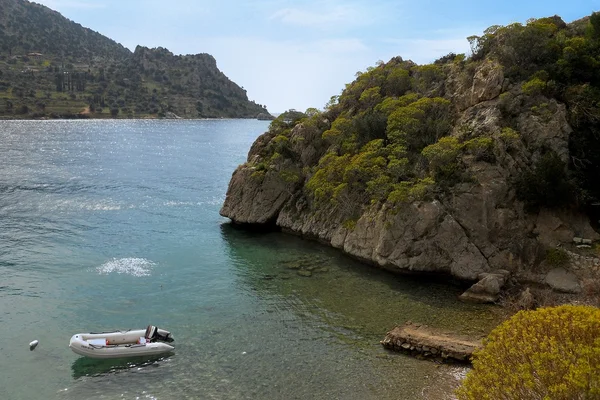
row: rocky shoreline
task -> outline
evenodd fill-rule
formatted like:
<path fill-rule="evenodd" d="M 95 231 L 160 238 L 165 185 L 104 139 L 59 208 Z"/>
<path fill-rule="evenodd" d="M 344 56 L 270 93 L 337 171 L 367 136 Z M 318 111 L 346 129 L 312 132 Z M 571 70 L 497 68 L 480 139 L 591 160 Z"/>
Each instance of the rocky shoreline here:
<path fill-rule="evenodd" d="M 587 215 L 577 210 L 565 208 L 530 210 L 517 198 L 513 182 L 521 170 L 530 168 L 531 160 L 539 159 L 543 151 L 550 150 L 566 161 L 569 156 L 569 136 L 573 130 L 569 124 L 565 105 L 542 97 L 555 111 L 542 119 L 528 108 L 519 109 L 516 123 L 520 136 L 510 143 L 503 139 L 504 109 L 517 107 L 525 101 L 520 84 L 505 79 L 502 67 L 490 59 L 480 63 L 471 76 L 465 77 L 456 65 L 448 66 L 445 90 L 454 105 L 458 116 L 451 137 L 462 138 L 467 130 L 470 136 L 489 137 L 493 144 L 491 162 L 466 154 L 462 160 L 468 180 L 459 183 L 433 200 L 417 200 L 397 206 L 386 202 L 360 206 L 350 200 L 336 205 L 316 204 L 307 191 L 308 171 L 316 166 L 328 147 L 321 138 L 321 131 L 301 122 L 289 129 L 289 157 L 270 156 L 283 140 L 273 128 L 256 140 L 249 152 L 247 162 L 233 173 L 221 214 L 240 225 L 271 227 L 325 243 L 363 261 L 390 271 L 449 275 L 476 285 L 462 297 L 466 300 L 496 302 L 506 282 L 543 284 L 554 290 L 562 291 L 565 287 L 560 281 L 577 281 L 569 287 L 581 287 L 586 279 L 600 280 L 599 268 L 576 268 L 577 263 L 570 263 L 583 252 L 574 247 L 569 260 L 548 260 L 548 254 L 573 242 L 574 238 L 584 238 L 591 245 L 600 240 L 600 236 L 591 226 Z M 360 209 L 360 215 L 349 223 L 344 208 Z M 331 123 L 323 115 L 321 123 L 326 126 Z M 562 268 L 566 273 L 557 275 L 556 268 Z"/>

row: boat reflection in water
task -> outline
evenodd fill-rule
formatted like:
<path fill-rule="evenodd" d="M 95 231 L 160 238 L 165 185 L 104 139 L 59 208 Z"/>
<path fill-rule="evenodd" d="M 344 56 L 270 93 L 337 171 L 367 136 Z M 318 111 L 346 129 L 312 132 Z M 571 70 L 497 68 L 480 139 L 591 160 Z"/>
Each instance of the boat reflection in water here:
<path fill-rule="evenodd" d="M 173 354 L 160 356 L 119 358 L 113 359 L 95 359 L 87 357 L 81 357 L 75 360 L 71 367 L 73 379 L 78 379 L 84 377 L 95 377 L 110 374 L 115 374 L 120 372 L 137 368 L 159 367 L 169 361 Z"/>

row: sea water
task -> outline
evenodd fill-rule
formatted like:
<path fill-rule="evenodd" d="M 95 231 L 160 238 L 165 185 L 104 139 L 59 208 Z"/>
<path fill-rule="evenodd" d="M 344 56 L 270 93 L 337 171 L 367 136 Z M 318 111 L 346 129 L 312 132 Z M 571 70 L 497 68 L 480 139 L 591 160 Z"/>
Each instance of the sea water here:
<path fill-rule="evenodd" d="M 219 214 L 232 173 L 245 160 L 251 144 L 268 126 L 268 122 L 249 120 L 155 121 L 0 121 L 0 399 L 447 399 L 466 368 L 419 360 L 384 350 L 379 342 L 388 330 L 409 320 L 480 336 L 496 324 L 499 318 L 494 308 L 464 304 L 456 300 L 461 288 L 441 283 L 393 275 L 359 263 L 328 247 L 279 233 L 250 233 L 234 229 Z M 67 348 L 71 335 L 82 332 L 145 328 L 149 323 L 173 332 L 175 353 L 155 359 L 97 360 L 80 357 Z M 36 350 L 29 350 L 31 340 L 40 340 Z"/>

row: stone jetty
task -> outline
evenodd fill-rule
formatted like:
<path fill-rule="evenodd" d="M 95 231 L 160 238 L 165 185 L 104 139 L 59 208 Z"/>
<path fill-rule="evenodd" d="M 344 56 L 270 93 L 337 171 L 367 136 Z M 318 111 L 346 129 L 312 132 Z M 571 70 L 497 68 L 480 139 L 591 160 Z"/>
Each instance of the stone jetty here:
<path fill-rule="evenodd" d="M 463 362 L 469 362 L 474 351 L 482 347 L 481 341 L 450 334 L 436 330 L 424 325 L 408 322 L 403 326 L 398 326 L 387 333 L 385 338 L 380 343 L 385 347 L 392 350 L 414 354 L 419 354 L 425 357 L 438 358 L 446 360 L 448 359 Z"/>

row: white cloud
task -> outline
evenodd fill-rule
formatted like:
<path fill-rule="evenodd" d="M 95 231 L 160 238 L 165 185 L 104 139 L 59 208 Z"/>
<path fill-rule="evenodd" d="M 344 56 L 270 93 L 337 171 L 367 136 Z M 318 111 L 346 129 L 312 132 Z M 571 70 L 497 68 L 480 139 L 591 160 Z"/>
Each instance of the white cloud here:
<path fill-rule="evenodd" d="M 285 8 L 277 11 L 271 15 L 271 19 L 278 20 L 289 25 L 303 27 L 310 27 L 324 29 L 338 30 L 342 27 L 362 25 L 368 23 L 368 18 L 364 11 L 358 7 L 346 4 L 341 4 L 328 6 L 319 4 L 315 10 L 310 10 L 298 8 Z"/>

